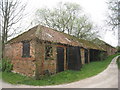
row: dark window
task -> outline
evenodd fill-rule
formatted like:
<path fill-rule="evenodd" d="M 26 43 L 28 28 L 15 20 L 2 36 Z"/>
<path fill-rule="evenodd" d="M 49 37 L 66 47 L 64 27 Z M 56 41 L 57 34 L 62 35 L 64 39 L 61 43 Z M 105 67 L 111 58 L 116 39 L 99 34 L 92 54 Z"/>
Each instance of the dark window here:
<path fill-rule="evenodd" d="M 47 59 L 52 60 L 53 58 L 53 49 L 51 45 L 46 45 L 45 48 L 45 60 L 49 60 Z"/>
<path fill-rule="evenodd" d="M 23 44 L 23 48 L 22 57 L 30 57 L 30 42 L 28 41 L 24 41 L 22 42 Z"/>

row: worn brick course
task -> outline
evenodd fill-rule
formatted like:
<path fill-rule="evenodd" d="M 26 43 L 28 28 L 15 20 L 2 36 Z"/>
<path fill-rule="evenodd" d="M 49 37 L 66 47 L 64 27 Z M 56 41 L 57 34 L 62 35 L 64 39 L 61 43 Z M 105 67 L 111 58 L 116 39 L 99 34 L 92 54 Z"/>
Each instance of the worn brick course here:
<path fill-rule="evenodd" d="M 19 42 L 6 44 L 5 51 L 5 57 L 10 59 L 13 65 L 13 71 L 19 73 L 29 76 L 34 76 L 35 74 L 35 68 L 36 70 L 35 61 L 35 53 L 34 55 L 35 51 L 34 46 L 35 48 L 34 43 L 34 41 L 31 41 L 30 44 L 30 56 L 32 57 L 24 58 L 22 56 L 22 47 L 23 49 L 22 44 L 23 43 Z"/>
<path fill-rule="evenodd" d="M 81 53 L 81 60 L 82 64 L 85 64 L 85 50 L 82 48 L 80 49 Z"/>

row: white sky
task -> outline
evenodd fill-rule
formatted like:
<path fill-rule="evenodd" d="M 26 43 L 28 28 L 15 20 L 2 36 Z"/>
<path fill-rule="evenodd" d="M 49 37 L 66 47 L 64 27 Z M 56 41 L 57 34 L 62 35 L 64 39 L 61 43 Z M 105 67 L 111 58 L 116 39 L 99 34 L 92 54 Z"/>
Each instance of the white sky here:
<path fill-rule="evenodd" d="M 21 0 L 23 1 L 27 1 L 28 3 L 28 5 L 26 9 L 26 12 L 30 14 L 26 17 L 24 22 L 27 23 L 28 23 L 29 26 L 31 21 L 34 17 L 33 16 L 36 10 L 40 8 L 45 7 L 51 8 L 56 6 L 58 2 L 74 2 L 78 4 L 80 4 L 80 7 L 81 5 L 83 9 L 89 16 L 94 23 L 101 27 L 106 26 L 104 23 L 106 21 L 104 21 L 106 17 L 105 17 L 107 13 L 107 6 L 106 2 L 109 0 Z M 100 33 L 101 39 L 102 39 L 106 42 L 112 45 L 113 46 L 117 46 L 118 41 L 117 40 L 117 34 L 114 35 L 114 33 L 110 31 L 105 32 L 105 31 L 101 29 Z M 109 29 L 108 27 L 107 29 Z M 117 33 L 116 31 L 115 33 Z"/>

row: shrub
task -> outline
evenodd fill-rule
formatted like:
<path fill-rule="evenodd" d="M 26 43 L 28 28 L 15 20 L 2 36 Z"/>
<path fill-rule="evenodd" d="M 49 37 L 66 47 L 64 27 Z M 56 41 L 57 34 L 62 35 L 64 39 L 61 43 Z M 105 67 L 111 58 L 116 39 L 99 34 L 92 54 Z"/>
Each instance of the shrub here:
<path fill-rule="evenodd" d="M 3 59 L 2 62 L 2 71 L 5 72 L 11 72 L 11 71 L 13 67 L 13 65 L 12 65 L 10 60 L 8 59 Z"/>
<path fill-rule="evenodd" d="M 103 52 L 99 53 L 99 54 L 97 58 L 101 60 L 105 60 L 107 56 L 105 53 L 106 52 Z"/>
<path fill-rule="evenodd" d="M 120 46 L 117 47 L 117 52 L 120 53 Z"/>

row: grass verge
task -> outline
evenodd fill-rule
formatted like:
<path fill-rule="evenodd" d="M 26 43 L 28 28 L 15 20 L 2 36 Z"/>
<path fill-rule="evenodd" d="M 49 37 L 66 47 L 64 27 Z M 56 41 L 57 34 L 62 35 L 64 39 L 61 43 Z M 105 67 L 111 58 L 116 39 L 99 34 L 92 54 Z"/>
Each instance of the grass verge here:
<path fill-rule="evenodd" d="M 0 58 L 0 79 L 2 79 L 2 70 L 1 72 L 2 68 L 2 60 Z"/>
<path fill-rule="evenodd" d="M 69 70 L 62 72 L 58 73 L 54 75 L 48 76 L 50 77 L 45 77 L 41 80 L 35 80 L 32 78 L 24 76 L 10 72 L 11 73 L 5 72 L 3 72 L 2 75 L 3 80 L 12 84 L 22 84 L 39 86 L 48 85 L 54 85 L 58 84 L 69 83 L 75 81 L 76 81 L 90 77 L 96 75 L 101 72 L 105 69 L 107 68 L 107 67 L 110 63 L 113 58 L 119 54 L 117 54 L 115 55 L 109 56 L 106 60 L 100 61 L 92 62 L 89 64 L 85 64 L 80 71 L 73 71 Z"/>
<path fill-rule="evenodd" d="M 120 55 L 117 60 L 118 67 L 120 70 Z"/>

